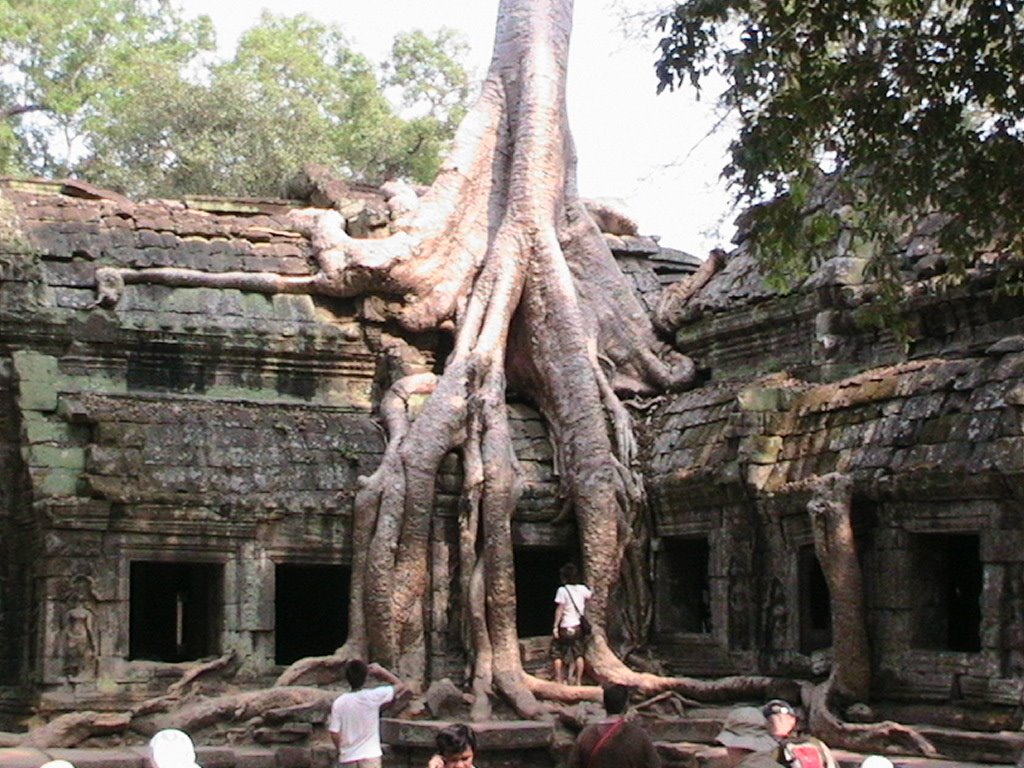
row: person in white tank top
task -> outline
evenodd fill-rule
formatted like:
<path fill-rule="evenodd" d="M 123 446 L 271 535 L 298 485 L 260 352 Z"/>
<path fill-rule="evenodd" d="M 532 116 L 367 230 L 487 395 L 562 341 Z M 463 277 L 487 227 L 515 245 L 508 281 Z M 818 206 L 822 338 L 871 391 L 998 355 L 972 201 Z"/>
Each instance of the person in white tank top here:
<path fill-rule="evenodd" d="M 551 655 L 555 682 L 581 685 L 585 667 L 584 655 L 585 637 L 581 627 L 581 620 L 586 610 L 586 604 L 592 595 L 590 588 L 579 582 L 579 573 L 574 563 L 568 563 L 560 569 L 559 573 L 562 584 L 556 592 Z M 570 679 L 566 680 L 567 669 Z"/>

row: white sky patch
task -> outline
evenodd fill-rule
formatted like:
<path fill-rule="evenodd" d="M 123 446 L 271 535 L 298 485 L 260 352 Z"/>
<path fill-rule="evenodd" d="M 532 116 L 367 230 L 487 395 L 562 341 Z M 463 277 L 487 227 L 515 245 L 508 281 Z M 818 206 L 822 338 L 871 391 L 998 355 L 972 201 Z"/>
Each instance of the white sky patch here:
<path fill-rule="evenodd" d="M 729 195 L 719 177 L 732 133 L 728 124 L 718 128 L 711 97 L 698 102 L 688 89 L 657 96 L 654 69 L 656 38 L 626 39 L 616 7 L 606 0 L 579 0 L 576 4 L 569 68 L 568 105 L 570 124 L 579 154 L 579 186 L 582 196 L 622 199 L 644 233 L 660 236 L 662 244 L 704 257 L 712 247 L 727 247 L 733 231 Z M 236 1 L 178 0 L 189 16 L 205 13 L 213 18 L 222 52 L 232 52 L 240 34 L 257 23 L 263 9 L 277 15 L 305 14 L 340 26 L 354 49 L 379 63 L 387 58 L 395 34 L 419 28 L 429 33 L 446 26 L 463 32 L 471 46 L 470 67 L 478 80 L 484 74 L 491 55 L 498 0 L 276 0 Z M 657 0 L 632 0 L 630 6 L 657 8 L 665 4 Z"/>

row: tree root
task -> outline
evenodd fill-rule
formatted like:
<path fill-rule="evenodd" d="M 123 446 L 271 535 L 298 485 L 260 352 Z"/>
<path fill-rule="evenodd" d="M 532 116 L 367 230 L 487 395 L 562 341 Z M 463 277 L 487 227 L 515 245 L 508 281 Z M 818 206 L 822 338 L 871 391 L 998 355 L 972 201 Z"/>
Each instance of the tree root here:
<path fill-rule="evenodd" d="M 53 747 L 73 747 L 94 736 L 100 736 L 123 732 L 131 723 L 131 714 L 124 712 L 105 713 L 89 711 L 64 714 L 41 726 L 32 730 L 19 742 L 18 746 L 35 748 L 39 749 Z"/>
<path fill-rule="evenodd" d="M 331 685 L 344 678 L 345 665 L 353 657 L 343 648 L 328 656 L 302 658 L 290 665 L 277 679 L 274 684 L 275 687 L 287 686 L 318 685 Z"/>
<path fill-rule="evenodd" d="M 224 722 L 245 722 L 253 718 L 261 717 L 270 711 L 299 707 L 303 709 L 318 708 L 322 717 L 325 718 L 336 693 L 315 688 L 291 686 L 287 687 L 274 687 L 262 690 L 227 695 L 196 702 L 154 719 L 153 724 L 156 730 L 167 728 L 178 728 L 191 734 Z"/>
<path fill-rule="evenodd" d="M 688 303 L 725 266 L 726 252 L 715 248 L 695 273 L 674 283 L 663 291 L 654 313 L 654 325 L 665 334 L 673 334 L 680 325 Z"/>
<path fill-rule="evenodd" d="M 807 710 L 810 731 L 832 747 L 838 747 L 862 753 L 891 754 L 913 754 L 936 758 L 940 753 L 929 740 L 914 729 L 892 721 L 866 724 L 844 722 L 831 711 L 829 704 L 833 693 L 833 680 L 831 676 L 826 682 L 813 686 L 805 684 L 805 705 Z"/>
<path fill-rule="evenodd" d="M 202 677 L 225 670 L 234 664 L 237 657 L 234 650 L 211 661 L 193 667 L 183 674 L 181 678 L 169 687 L 166 693 L 170 696 L 181 696 L 187 687 Z"/>
<path fill-rule="evenodd" d="M 665 691 L 642 701 L 632 706 L 632 709 L 637 711 L 651 708 L 660 703 L 667 701 L 678 716 L 682 716 L 685 712 L 684 707 L 696 708 L 701 706 L 701 703 L 694 699 L 685 697 L 674 691 Z"/>

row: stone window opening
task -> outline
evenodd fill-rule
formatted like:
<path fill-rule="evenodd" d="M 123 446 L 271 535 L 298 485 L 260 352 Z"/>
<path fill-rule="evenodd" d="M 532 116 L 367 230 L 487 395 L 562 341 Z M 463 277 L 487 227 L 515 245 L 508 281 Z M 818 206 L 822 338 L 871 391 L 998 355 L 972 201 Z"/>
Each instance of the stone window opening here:
<path fill-rule="evenodd" d="M 914 647 L 923 650 L 966 652 L 977 652 L 981 650 L 981 604 L 983 577 L 983 568 L 980 556 L 980 537 L 976 534 L 919 533 L 911 537 L 910 581 L 908 585 L 913 603 Z"/>
<path fill-rule="evenodd" d="M 804 545 L 798 551 L 798 578 L 800 645 L 800 652 L 806 654 L 832 646 L 832 630 L 831 599 L 829 589 L 813 545 Z"/>
<path fill-rule="evenodd" d="M 349 599 L 351 583 L 351 570 L 349 566 L 330 564 L 277 563 L 275 569 L 275 664 L 288 665 L 304 657 L 330 655 L 346 641 L 349 627 Z"/>
<path fill-rule="evenodd" d="M 554 598 L 560 584 L 559 569 L 567 562 L 580 562 L 571 549 L 559 547 L 535 547 L 519 546 L 514 548 L 514 559 L 516 590 L 517 633 L 520 638 L 551 636 L 555 607 Z"/>
<path fill-rule="evenodd" d="M 129 659 L 158 661 L 171 663 L 194 660 L 219 653 L 223 599 L 223 567 L 219 564 L 199 563 L 132 561 L 130 566 Z"/>
<path fill-rule="evenodd" d="M 666 537 L 661 539 L 658 549 L 656 589 L 656 627 L 659 632 L 677 632 L 701 634 L 712 633 L 712 624 L 710 570 L 710 545 L 707 537 Z"/>

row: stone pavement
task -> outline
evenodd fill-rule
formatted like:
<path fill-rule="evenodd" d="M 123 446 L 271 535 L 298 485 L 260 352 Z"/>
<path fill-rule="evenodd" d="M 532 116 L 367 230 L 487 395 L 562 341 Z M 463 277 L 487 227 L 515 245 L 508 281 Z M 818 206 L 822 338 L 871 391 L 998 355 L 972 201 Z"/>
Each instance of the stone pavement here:
<path fill-rule="evenodd" d="M 56 749 L 10 748 L 0 749 L 0 768 L 37 768 L 49 760 L 64 759 L 71 762 L 78 768 L 145 768 L 146 748 L 141 746 L 106 749 Z M 197 747 L 197 762 L 204 768 L 304 768 L 317 764 L 322 756 L 307 748 L 291 747 L 263 747 L 234 746 L 230 747 Z M 696 768 L 722 768 L 724 764 L 724 749 L 696 744 L 685 745 L 661 743 L 660 747 L 665 765 L 687 765 Z M 891 757 L 898 768 L 1010 768 L 1010 766 L 959 762 L 911 757 Z M 385 763 L 385 768 L 396 768 L 407 765 L 425 765 L 425 761 L 410 761 L 410 756 L 391 753 Z M 856 768 L 864 756 L 838 750 L 835 755 L 841 768 Z M 489 768 L 492 764 L 485 751 L 477 762 L 480 768 Z M 508 764 L 509 755 L 505 754 L 495 762 L 501 764 Z M 676 760 L 670 756 L 674 751 Z"/>
<path fill-rule="evenodd" d="M 554 768 L 556 757 L 567 755 L 569 744 L 555 745 L 552 723 L 532 721 L 498 721 L 474 725 L 478 737 L 477 768 Z M 311 745 L 256 745 L 196 746 L 198 764 L 204 768 L 333 768 L 333 750 L 325 740 Z M 712 718 L 699 717 L 686 720 L 649 723 L 665 768 L 725 768 L 725 750 L 711 743 L 721 724 Z M 105 749 L 39 749 L 23 747 L 0 749 L 0 768 L 37 768 L 52 759 L 66 759 L 79 768 L 147 768 L 147 749 L 145 744 Z M 381 731 L 386 750 L 384 768 L 423 768 L 433 750 L 434 734 L 447 722 L 406 720 L 383 718 Z M 897 768 L 1014 768 L 1006 764 L 977 763 L 910 757 L 890 756 Z M 834 754 L 841 768 L 857 768 L 865 755 L 837 750 Z"/>
<path fill-rule="evenodd" d="M 140 745 L 105 749 L 39 749 L 23 747 L 0 749 L 0 768 L 36 768 L 49 760 L 60 759 L 68 760 L 78 768 L 146 768 L 147 747 Z M 197 747 L 197 762 L 205 768 L 303 768 L 310 765 L 311 750 L 307 748 L 282 747 L 272 748 L 240 746 L 236 747 Z"/>

